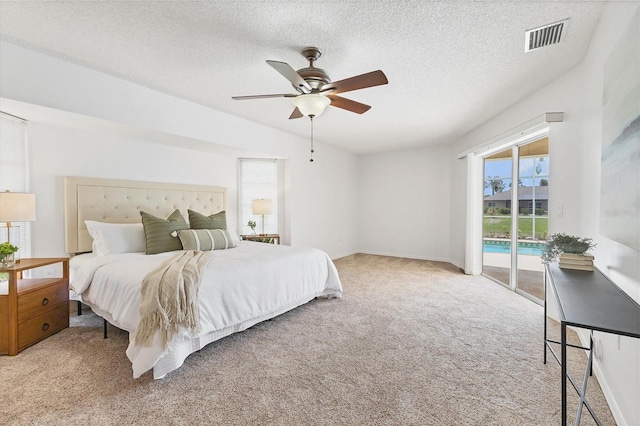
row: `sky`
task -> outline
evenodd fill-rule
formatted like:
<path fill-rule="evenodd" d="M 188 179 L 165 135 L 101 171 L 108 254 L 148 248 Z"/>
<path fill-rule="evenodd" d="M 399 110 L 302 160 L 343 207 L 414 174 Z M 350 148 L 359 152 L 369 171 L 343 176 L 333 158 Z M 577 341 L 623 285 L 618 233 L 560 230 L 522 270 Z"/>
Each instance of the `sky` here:
<path fill-rule="evenodd" d="M 527 157 L 521 158 L 519 167 L 520 171 L 520 179 L 523 186 L 534 186 L 534 182 L 537 187 L 543 178 L 549 180 L 548 176 L 549 170 L 549 156 L 543 157 Z M 512 181 L 511 176 L 512 170 L 512 161 L 510 157 L 505 159 L 485 160 L 485 169 L 484 173 L 485 181 L 490 177 L 498 177 L 503 180 L 505 187 L 505 191 L 509 190 Z M 491 195 L 491 188 L 484 188 L 484 195 Z"/>

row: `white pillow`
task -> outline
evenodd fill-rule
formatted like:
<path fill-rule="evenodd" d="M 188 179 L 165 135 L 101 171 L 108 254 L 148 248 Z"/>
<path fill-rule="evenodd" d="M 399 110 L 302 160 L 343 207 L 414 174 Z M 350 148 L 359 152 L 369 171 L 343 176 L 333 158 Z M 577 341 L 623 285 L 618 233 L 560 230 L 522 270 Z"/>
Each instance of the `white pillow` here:
<path fill-rule="evenodd" d="M 99 256 L 108 254 L 144 252 L 146 243 L 144 229 L 142 223 L 108 223 L 86 220 L 85 222 L 88 231 L 93 240 L 92 247 L 93 253 Z"/>
<path fill-rule="evenodd" d="M 235 230 L 236 228 L 235 224 L 232 220 L 228 220 L 227 223 L 227 229 L 226 229 L 229 233 L 231 237 L 231 239 L 234 243 L 238 243 L 242 241 L 241 240 L 237 234 Z"/>
<path fill-rule="evenodd" d="M 237 234 L 233 229 L 227 229 L 228 234 L 230 235 L 231 239 L 234 243 L 237 243 L 241 241 L 241 240 Z"/>

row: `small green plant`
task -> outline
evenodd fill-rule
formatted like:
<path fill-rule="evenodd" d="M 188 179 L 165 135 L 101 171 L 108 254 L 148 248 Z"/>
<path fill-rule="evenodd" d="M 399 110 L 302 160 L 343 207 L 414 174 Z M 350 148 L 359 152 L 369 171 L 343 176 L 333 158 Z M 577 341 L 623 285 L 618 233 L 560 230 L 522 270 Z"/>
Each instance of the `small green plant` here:
<path fill-rule="evenodd" d="M 251 229 L 254 234 L 255 232 L 255 227 L 257 226 L 255 221 L 251 220 L 249 220 L 247 224 L 247 226 Z"/>
<path fill-rule="evenodd" d="M 10 242 L 5 242 L 0 244 L 0 256 L 4 257 L 6 255 L 12 254 L 18 251 L 18 247 L 9 243 Z"/>
<path fill-rule="evenodd" d="M 563 233 L 550 234 L 541 256 L 543 263 L 549 263 L 554 261 L 563 253 L 583 254 L 588 250 L 596 247 L 596 245 L 591 238 L 584 238 L 567 235 Z"/>

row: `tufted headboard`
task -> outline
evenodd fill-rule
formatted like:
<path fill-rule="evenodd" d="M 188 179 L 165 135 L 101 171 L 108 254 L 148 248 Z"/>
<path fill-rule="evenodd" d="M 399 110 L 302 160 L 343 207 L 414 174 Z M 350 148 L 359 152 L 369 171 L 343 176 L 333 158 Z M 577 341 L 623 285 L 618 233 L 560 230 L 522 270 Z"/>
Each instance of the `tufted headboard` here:
<path fill-rule="evenodd" d="M 226 187 L 206 186 L 106 179 L 101 178 L 65 177 L 65 245 L 67 253 L 72 254 L 92 251 L 92 239 L 89 235 L 84 220 L 90 220 L 114 223 L 130 223 L 141 222 L 139 211 L 143 210 L 164 219 L 176 209 L 180 209 L 184 217 L 188 220 L 187 208 L 209 215 L 226 209 Z"/>

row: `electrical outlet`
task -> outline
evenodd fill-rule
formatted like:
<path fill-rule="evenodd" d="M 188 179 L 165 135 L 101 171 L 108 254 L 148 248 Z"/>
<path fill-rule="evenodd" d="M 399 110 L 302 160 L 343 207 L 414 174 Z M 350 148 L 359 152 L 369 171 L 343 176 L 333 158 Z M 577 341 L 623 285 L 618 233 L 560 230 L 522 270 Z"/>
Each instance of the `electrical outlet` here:
<path fill-rule="evenodd" d="M 49 268 L 46 272 L 46 277 L 49 278 L 53 278 L 54 274 L 54 271 L 50 269 Z"/>

